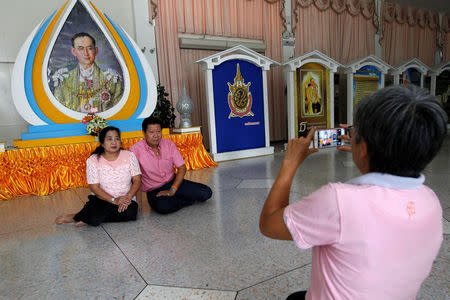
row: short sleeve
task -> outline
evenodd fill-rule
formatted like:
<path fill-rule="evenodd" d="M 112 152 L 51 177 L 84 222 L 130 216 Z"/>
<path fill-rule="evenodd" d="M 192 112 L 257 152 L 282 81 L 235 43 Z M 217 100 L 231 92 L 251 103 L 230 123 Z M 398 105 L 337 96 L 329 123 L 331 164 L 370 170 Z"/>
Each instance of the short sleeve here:
<path fill-rule="evenodd" d="M 97 155 L 92 155 L 94 156 L 89 157 L 86 162 L 86 167 L 87 183 L 90 184 L 98 184 L 99 182 L 99 178 L 97 165 L 95 161 L 93 161 L 97 159 Z"/>
<path fill-rule="evenodd" d="M 130 156 L 130 169 L 131 175 L 132 177 L 141 174 L 141 172 L 140 168 L 139 163 L 134 153 L 133 152 L 129 152 Z"/>
<path fill-rule="evenodd" d="M 328 184 L 297 202 L 286 207 L 284 211 L 284 219 L 293 239 L 298 247 L 305 249 L 315 246 L 332 244 L 338 242 L 340 238 L 340 216 L 335 189 L 332 184 Z"/>
<path fill-rule="evenodd" d="M 178 150 L 176 146 L 173 142 L 170 141 L 170 144 L 171 150 L 170 150 L 172 154 L 173 162 L 176 167 L 179 167 L 185 164 L 185 162 L 183 158 Z"/>
<path fill-rule="evenodd" d="M 138 148 L 138 143 L 136 143 L 130 147 L 129 150 L 129 151 L 134 153 L 136 157 L 137 155 L 138 157 L 138 151 L 139 153 Z"/>

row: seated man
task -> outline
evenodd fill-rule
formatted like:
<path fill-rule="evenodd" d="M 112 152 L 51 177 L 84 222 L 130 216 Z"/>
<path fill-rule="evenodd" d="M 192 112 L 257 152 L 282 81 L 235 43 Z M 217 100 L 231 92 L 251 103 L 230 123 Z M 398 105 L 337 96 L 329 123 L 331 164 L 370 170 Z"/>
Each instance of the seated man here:
<path fill-rule="evenodd" d="M 394 86 L 380 90 L 366 97 L 359 103 L 355 113 L 354 126 L 344 138 L 352 140 L 352 147 L 344 146 L 339 148 L 352 151 L 353 161 L 363 175 L 344 183 L 329 183 L 298 202 L 289 205 L 289 197 L 292 181 L 297 169 L 308 156 L 318 150 L 309 148 L 315 130 L 311 130 L 307 137 L 290 140 L 279 174 L 267 198 L 260 216 L 260 229 L 263 234 L 274 239 L 292 240 L 302 249 L 312 248 L 311 283 L 308 291 L 303 291 L 290 295 L 288 299 L 322 299 L 414 299 L 422 283 L 428 275 L 442 243 L 442 210 L 439 200 L 433 191 L 423 184 L 425 179 L 421 172 L 438 152 L 446 135 L 447 117 L 439 102 L 425 91 L 412 86 Z"/>
<path fill-rule="evenodd" d="M 167 139 L 162 139 L 161 124 L 155 117 L 147 117 L 142 124 L 142 128 L 145 138 L 134 145 L 129 149 L 137 156 L 142 172 L 142 188 L 147 194 L 147 199 L 152 209 L 161 214 L 168 214 L 190 205 L 196 201 L 203 202 L 207 200 L 211 197 L 212 193 L 211 189 L 207 186 L 203 184 L 194 182 L 184 179 L 186 168 L 184 160 L 173 142 Z M 174 167 L 179 170 L 175 175 Z"/>

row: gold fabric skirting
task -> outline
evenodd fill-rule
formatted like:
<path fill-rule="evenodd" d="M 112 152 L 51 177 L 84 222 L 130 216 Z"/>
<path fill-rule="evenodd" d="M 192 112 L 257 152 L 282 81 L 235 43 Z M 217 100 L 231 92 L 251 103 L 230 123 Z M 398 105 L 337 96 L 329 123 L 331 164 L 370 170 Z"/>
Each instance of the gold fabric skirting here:
<path fill-rule="evenodd" d="M 89 143 L 72 144 L 44 147 L 30 148 L 6 151 L 0 154 L 0 200 L 6 200 L 19 196 L 32 194 L 41 196 L 73 187 L 87 186 L 86 175 L 86 160 L 99 144 L 97 142 Z M 196 133 L 192 134 L 185 134 L 162 136 L 173 141 L 177 147 L 185 161 L 187 170 L 194 170 L 208 167 L 217 166 L 203 146 L 201 133 Z M 135 143 L 143 138 L 122 139 L 122 147 L 127 150 Z"/>

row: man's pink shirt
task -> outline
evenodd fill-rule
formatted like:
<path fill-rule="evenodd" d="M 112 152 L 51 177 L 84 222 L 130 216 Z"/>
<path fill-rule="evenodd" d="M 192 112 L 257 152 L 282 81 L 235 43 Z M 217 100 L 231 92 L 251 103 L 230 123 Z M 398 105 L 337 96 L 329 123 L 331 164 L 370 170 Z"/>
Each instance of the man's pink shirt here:
<path fill-rule="evenodd" d="M 354 179 L 348 183 L 330 183 L 297 202 L 286 207 L 284 211 L 285 222 L 297 246 L 304 249 L 313 247 L 312 253 L 311 282 L 306 299 L 414 299 L 422 283 L 428 275 L 442 243 L 442 210 L 439 200 L 432 190 L 423 185 L 424 177 L 416 179 L 376 173 L 370 173 Z"/>
<path fill-rule="evenodd" d="M 133 145 L 130 149 L 136 156 L 140 165 L 142 173 L 142 190 L 146 192 L 157 188 L 163 185 L 169 181 L 174 177 L 174 166 L 179 167 L 185 164 L 184 160 L 173 142 L 164 138 L 160 140 L 159 148 L 160 155 L 158 158 L 153 150 L 148 145 L 144 139 Z"/>

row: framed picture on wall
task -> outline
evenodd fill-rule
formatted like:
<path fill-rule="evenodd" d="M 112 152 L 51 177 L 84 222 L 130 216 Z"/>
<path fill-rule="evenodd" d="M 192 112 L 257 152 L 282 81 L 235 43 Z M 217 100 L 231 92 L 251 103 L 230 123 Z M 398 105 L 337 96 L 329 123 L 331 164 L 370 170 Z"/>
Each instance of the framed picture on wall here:
<path fill-rule="evenodd" d="M 112 48 L 105 35 L 81 3 L 77 2 L 68 16 L 56 40 L 49 58 L 47 70 L 49 89 L 58 102 L 71 111 L 86 113 L 94 109 L 100 112 L 106 111 L 116 105 L 122 98 L 124 89 L 123 72 L 119 62 Z"/>
<path fill-rule="evenodd" d="M 325 97 L 323 76 L 323 70 L 302 69 L 300 72 L 300 78 L 299 85 L 300 83 L 301 111 L 301 117 L 313 117 L 324 116 L 324 109 Z"/>

